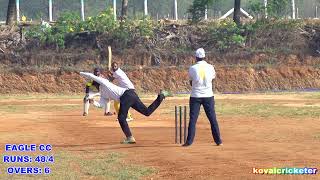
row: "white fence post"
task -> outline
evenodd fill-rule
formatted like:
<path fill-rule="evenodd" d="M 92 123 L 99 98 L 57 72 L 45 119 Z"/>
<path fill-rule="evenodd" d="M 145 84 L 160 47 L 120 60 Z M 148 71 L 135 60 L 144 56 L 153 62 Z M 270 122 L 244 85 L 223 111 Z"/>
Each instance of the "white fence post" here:
<path fill-rule="evenodd" d="M 52 22 L 53 21 L 52 10 L 52 0 L 49 0 L 49 22 Z"/>
<path fill-rule="evenodd" d="M 177 0 L 174 0 L 174 19 L 177 20 L 178 20 L 178 12 L 177 7 L 178 9 L 177 4 Z"/>
<path fill-rule="evenodd" d="M 113 0 L 113 8 L 114 18 L 115 22 L 117 19 L 117 13 L 116 6 L 117 8 L 116 4 L 116 0 Z"/>
<path fill-rule="evenodd" d="M 16 4 L 17 18 L 17 22 L 20 22 L 20 10 L 19 5 L 19 3 L 20 5 L 19 0 L 16 0 Z"/>
<path fill-rule="evenodd" d="M 148 0 L 144 0 L 144 15 L 147 16 L 148 14 Z"/>
<path fill-rule="evenodd" d="M 315 18 L 318 18 L 318 6 L 316 6 L 315 9 Z"/>
<path fill-rule="evenodd" d="M 292 19 L 296 19 L 295 5 L 295 0 L 292 0 Z"/>
<path fill-rule="evenodd" d="M 83 22 L 85 19 L 84 5 L 84 0 L 81 0 L 81 16 Z"/>
<path fill-rule="evenodd" d="M 268 4 L 268 0 L 264 0 L 265 14 L 265 18 L 268 18 L 268 12 L 267 8 Z"/>
<path fill-rule="evenodd" d="M 204 17 L 206 21 L 208 18 L 208 7 L 206 5 L 205 13 L 205 17 Z"/>

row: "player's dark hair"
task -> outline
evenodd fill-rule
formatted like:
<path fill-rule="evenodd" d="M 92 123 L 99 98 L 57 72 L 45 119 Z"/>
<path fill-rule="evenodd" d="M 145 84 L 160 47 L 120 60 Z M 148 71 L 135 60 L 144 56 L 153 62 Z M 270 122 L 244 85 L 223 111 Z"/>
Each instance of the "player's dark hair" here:
<path fill-rule="evenodd" d="M 94 67 L 94 72 L 100 72 L 101 74 L 101 69 L 97 67 L 95 69 Z"/>

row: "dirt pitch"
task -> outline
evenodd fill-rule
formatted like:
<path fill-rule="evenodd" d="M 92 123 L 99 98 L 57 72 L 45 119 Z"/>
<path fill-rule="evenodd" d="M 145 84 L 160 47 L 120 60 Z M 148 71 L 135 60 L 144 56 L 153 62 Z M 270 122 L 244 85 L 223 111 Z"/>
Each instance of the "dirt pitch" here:
<path fill-rule="evenodd" d="M 149 174 L 141 179 L 290 179 L 320 179 L 319 171 L 317 175 L 257 175 L 252 173 L 252 168 L 293 167 L 307 167 L 320 168 L 320 128 L 319 124 L 320 104 L 320 94 L 291 94 L 262 94 L 240 95 L 216 95 L 216 102 L 217 114 L 224 146 L 220 147 L 214 145 L 211 135 L 209 124 L 202 109 L 198 121 L 195 142 L 191 147 L 185 148 L 174 144 L 174 105 L 188 105 L 188 97 L 177 97 L 167 98 L 157 111 L 149 117 L 145 117 L 132 110 L 134 121 L 129 123 L 137 141 L 137 145 L 122 145 L 118 143 L 124 138 L 115 116 L 103 117 L 101 109 L 91 109 L 88 117 L 82 117 L 82 101 L 81 96 L 60 96 L 38 95 L 30 97 L 23 96 L 8 96 L 0 99 L 0 145 L 2 154 L 4 154 L 4 145 L 8 143 L 15 144 L 31 143 L 40 144 L 51 144 L 56 152 L 68 152 L 74 154 L 82 154 L 86 152 L 99 153 L 103 152 L 112 153 L 124 153 L 124 163 L 154 168 L 153 173 Z M 81 179 L 109 179 L 103 177 L 86 174 L 76 165 L 72 170 L 81 173 Z M 142 99 L 146 104 L 150 104 L 152 97 Z M 2 178 L 6 179 L 5 169 L 1 169 Z M 30 179 L 42 179 L 42 176 L 31 176 Z M 13 179 L 21 179 L 21 176 L 8 176 Z"/>

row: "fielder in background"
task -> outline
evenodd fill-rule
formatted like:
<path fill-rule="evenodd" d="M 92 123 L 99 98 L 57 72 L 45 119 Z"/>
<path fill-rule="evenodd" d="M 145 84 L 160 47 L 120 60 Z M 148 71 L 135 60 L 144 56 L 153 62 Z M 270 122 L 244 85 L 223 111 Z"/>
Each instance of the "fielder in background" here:
<path fill-rule="evenodd" d="M 143 104 L 138 96 L 133 89 L 126 89 L 115 85 L 108 80 L 97 76 L 91 73 L 83 72 L 79 73 L 86 78 L 93 80 L 100 84 L 100 92 L 102 97 L 107 99 L 109 98 L 112 100 L 120 102 L 120 108 L 118 118 L 120 126 L 126 137 L 121 143 L 126 144 L 132 144 L 136 143 L 135 139 L 133 136 L 126 120 L 127 115 L 130 107 L 131 107 L 145 116 L 149 116 L 158 108 L 161 103 L 169 93 L 166 91 L 161 90 L 156 99 L 148 108 Z"/>
<path fill-rule="evenodd" d="M 193 142 L 195 134 L 196 124 L 198 118 L 201 104 L 203 105 L 206 115 L 210 122 L 211 126 L 212 135 L 215 142 L 218 146 L 222 145 L 222 141 L 220 137 L 220 133 L 215 111 L 215 104 L 212 87 L 212 82 L 216 75 L 214 67 L 205 61 L 205 52 L 203 48 L 201 48 L 196 51 L 196 64 L 190 67 L 189 70 L 190 83 L 192 87 L 192 90 L 189 102 L 190 110 L 190 119 L 189 123 L 187 141 L 183 146 L 190 146 Z"/>
<path fill-rule="evenodd" d="M 119 68 L 119 67 L 117 62 L 113 62 L 111 66 L 112 73 L 108 73 L 108 77 L 112 83 L 115 79 L 117 85 L 123 88 L 133 90 L 134 92 L 135 88 L 133 84 L 123 70 Z M 120 103 L 119 101 L 114 101 L 114 107 L 117 113 L 119 115 Z M 133 120 L 132 116 L 130 112 L 128 112 L 127 121 L 131 121 Z"/>
<path fill-rule="evenodd" d="M 94 99 L 95 97 L 100 96 L 99 88 L 100 84 L 94 81 L 91 81 L 86 84 L 85 91 L 86 94 L 83 100 L 84 102 L 84 109 L 83 116 L 87 116 L 89 113 L 90 102 L 91 104 L 92 102 L 95 106 L 99 106 L 96 104 L 98 104 Z M 109 107 L 106 105 L 108 101 L 109 100 L 100 97 L 100 101 L 99 104 L 106 104 L 102 107 L 105 107 L 104 111 L 104 115 L 109 116 L 107 115 L 112 115 L 112 113 L 108 111 L 110 111 L 110 105 Z M 94 71 L 94 75 L 99 76 L 99 77 L 103 75 L 101 75 L 101 71 L 99 68 L 95 68 Z"/>

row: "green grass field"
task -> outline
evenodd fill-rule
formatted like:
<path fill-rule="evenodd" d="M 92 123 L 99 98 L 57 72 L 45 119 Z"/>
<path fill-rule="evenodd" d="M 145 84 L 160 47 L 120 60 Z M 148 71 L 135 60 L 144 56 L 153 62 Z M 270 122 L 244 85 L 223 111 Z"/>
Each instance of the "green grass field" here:
<path fill-rule="evenodd" d="M 274 117 L 282 117 L 299 118 L 308 117 L 315 118 L 320 117 L 319 103 L 318 105 L 315 100 L 320 99 L 320 92 L 313 93 L 273 93 L 261 94 L 261 96 L 268 95 L 285 96 L 289 95 L 293 96 L 302 101 L 298 103 L 302 105 L 298 107 L 292 107 L 288 106 L 280 100 L 274 99 L 272 101 L 268 100 L 263 101 L 259 100 L 253 101 L 234 99 L 219 99 L 220 94 L 216 100 L 216 114 L 223 116 L 254 116 L 263 118 Z M 15 105 L 0 105 L 0 112 L 13 113 L 25 113 L 31 111 L 44 111 L 48 109 L 59 111 L 64 110 L 75 110 L 81 108 L 76 104 L 46 104 L 46 101 L 66 99 L 73 100 L 79 99 L 80 103 L 83 96 L 79 95 L 65 95 L 55 94 L 51 95 L 39 94 L 31 94 L 29 95 L 18 95 L 2 96 L 0 100 L 45 100 L 42 104 Z M 170 113 L 174 113 L 174 109 L 169 109 L 165 111 L 164 110 L 164 114 Z M 173 97 L 185 98 L 188 99 L 188 95 L 178 95 Z M 148 98 L 152 97 L 152 95 L 144 95 L 140 98 Z M 241 95 L 245 98 L 246 95 Z"/>
<path fill-rule="evenodd" d="M 7 175 L 6 168 L 13 165 L 0 162 L 0 179 L 49 179 L 66 180 L 89 179 L 118 179 L 125 180 L 130 179 L 137 180 L 155 174 L 159 170 L 154 168 L 150 167 L 133 164 L 127 161 L 127 154 L 122 152 L 95 150 L 71 151 L 61 148 L 53 152 L 55 163 L 38 164 L 34 163 L 28 164 L 23 164 L 23 166 L 32 166 L 47 167 L 51 168 L 52 173 L 48 175 Z M 231 95 L 216 95 L 216 111 L 219 120 L 237 117 L 244 119 L 247 117 L 262 120 L 286 119 L 291 121 L 320 119 L 320 109 L 319 105 L 320 93 L 316 92 L 314 93 L 275 93 Z M 45 112 L 49 109 L 51 113 L 54 112 L 58 114 L 68 114 L 69 111 L 75 112 L 82 110 L 82 95 L 61 95 L 32 94 L 28 95 L 21 95 L 1 96 L 0 102 L 5 102 L 0 104 L 0 117 L 5 118 L 7 114 L 14 118 L 16 115 L 22 117 L 24 113 Z M 161 114 L 167 117 L 173 117 L 174 113 L 174 106 L 178 103 L 188 104 L 188 95 L 177 95 L 160 107 Z M 5 142 L 9 139 L 19 139 L 24 141 L 28 141 L 34 137 L 34 132 L 14 131 L 9 131 L 10 133 L 2 133 L 0 128 L 0 141 Z M 47 123 L 51 120 L 41 116 L 32 118 L 29 115 L 28 123 Z M 316 131 L 310 137 L 316 141 L 320 141 L 320 132 Z M 149 102 L 153 99 L 154 95 L 143 95 L 142 101 Z M 74 119 L 79 122 L 82 121 L 80 112 L 78 117 Z M 66 116 L 58 120 L 66 120 Z M 279 135 L 269 135 L 269 137 L 275 137 Z M 202 109 L 200 115 L 205 115 Z M 37 101 L 39 101 L 38 104 L 32 104 Z M 247 129 L 249 133 L 252 129 Z M 88 125 L 83 124 L 84 128 Z"/>
<path fill-rule="evenodd" d="M 32 179 L 45 179 L 64 180 L 68 180 L 89 179 L 93 177 L 96 179 L 125 180 L 129 179 L 133 180 L 137 180 L 144 176 L 150 175 L 156 171 L 154 169 L 137 165 L 133 165 L 126 162 L 122 159 L 127 155 L 119 153 L 109 153 L 93 151 L 92 152 L 88 151 L 79 153 L 65 152 L 59 151 L 48 155 L 54 155 L 54 163 L 47 163 L 43 164 L 39 163 L 25 163 L 20 165 L 23 167 L 39 167 L 43 169 L 46 167 L 50 168 L 51 173 L 47 175 L 42 174 L 40 175 L 8 175 L 5 173 L 7 168 L 12 166 L 11 164 L 3 163 L 1 160 L 1 168 L 0 179 L 19 179 L 23 180 Z M 14 163 L 14 166 L 18 166 L 19 163 Z M 13 153 L 10 155 L 14 155 Z M 35 158 L 34 156 L 31 157 Z"/>

